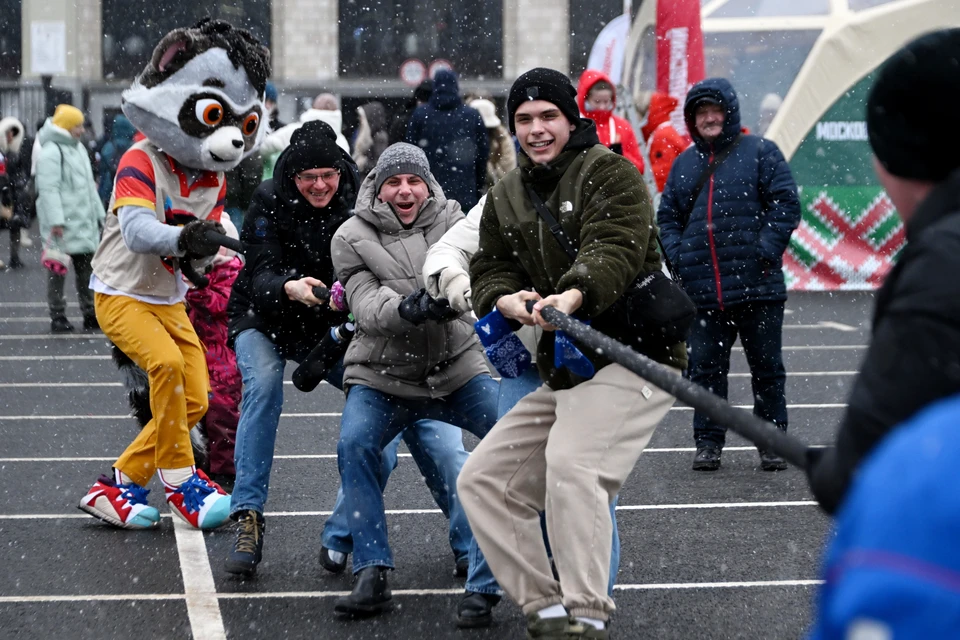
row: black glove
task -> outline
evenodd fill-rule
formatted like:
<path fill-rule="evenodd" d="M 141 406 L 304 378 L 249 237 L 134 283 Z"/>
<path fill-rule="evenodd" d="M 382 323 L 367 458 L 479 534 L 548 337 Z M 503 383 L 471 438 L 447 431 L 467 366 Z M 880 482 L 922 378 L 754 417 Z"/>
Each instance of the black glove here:
<path fill-rule="evenodd" d="M 428 320 L 433 320 L 439 322 L 446 322 L 457 317 L 461 314 L 451 307 L 448 300 L 444 298 L 434 299 L 422 288 L 410 294 L 400 303 L 399 310 L 400 317 L 414 324 L 418 325 Z"/>
<path fill-rule="evenodd" d="M 833 446 L 828 448 L 808 448 L 806 452 L 807 461 L 806 470 L 811 491 L 823 510 L 830 515 L 834 515 L 842 503 L 847 488 L 842 478 L 837 477 L 836 470 L 836 450 Z"/>
<path fill-rule="evenodd" d="M 181 230 L 178 240 L 178 249 L 184 252 L 186 258 L 191 259 L 201 258 L 216 255 L 219 251 L 221 245 L 216 241 L 206 238 L 206 232 L 211 231 L 226 235 L 226 231 L 220 223 L 212 220 L 193 220 L 185 225 Z"/>
<path fill-rule="evenodd" d="M 292 374 L 292 382 L 297 389 L 304 392 L 310 392 L 324 379 L 329 371 L 344 355 L 354 334 L 355 328 L 353 324 L 348 322 L 327 332 L 325 336 L 311 351 Z"/>

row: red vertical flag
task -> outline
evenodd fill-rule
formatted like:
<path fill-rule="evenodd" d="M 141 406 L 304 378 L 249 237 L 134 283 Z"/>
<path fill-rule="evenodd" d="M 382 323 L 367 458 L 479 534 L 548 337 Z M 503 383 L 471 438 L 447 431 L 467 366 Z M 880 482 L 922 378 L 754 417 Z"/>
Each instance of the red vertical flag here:
<path fill-rule="evenodd" d="M 686 126 L 683 120 L 683 105 L 686 94 L 691 86 L 705 77 L 704 50 L 701 22 L 701 0 L 658 0 L 656 26 L 657 52 L 657 91 L 677 98 L 678 106 L 671 114 L 671 124 L 683 135 L 687 134 Z"/>

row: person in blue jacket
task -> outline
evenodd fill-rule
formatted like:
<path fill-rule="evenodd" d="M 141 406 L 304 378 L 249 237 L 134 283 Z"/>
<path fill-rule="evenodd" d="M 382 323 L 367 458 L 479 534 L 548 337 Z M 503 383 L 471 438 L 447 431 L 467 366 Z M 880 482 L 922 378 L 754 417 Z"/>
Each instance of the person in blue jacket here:
<path fill-rule="evenodd" d="M 411 116 L 407 130 L 406 141 L 423 149 L 428 158 L 431 172 L 439 183 L 448 199 L 458 201 L 463 211 L 468 211 L 477 204 L 485 186 L 489 144 L 486 129 L 478 111 L 463 104 L 459 91 L 457 76 L 453 71 L 441 70 L 436 73 L 432 92 L 428 103 L 417 107 Z"/>
<path fill-rule="evenodd" d="M 670 172 L 658 210 L 658 221 L 664 250 L 680 276 L 683 287 L 699 309 L 689 339 L 690 379 L 726 399 L 731 349 L 739 334 L 751 372 L 755 414 L 786 431 L 785 371 L 782 360 L 782 329 L 786 289 L 781 260 L 791 234 L 800 222 L 801 212 L 796 185 L 787 162 L 775 142 L 742 132 L 737 94 L 728 80 L 710 77 L 692 86 L 686 98 L 683 113 L 694 143 L 677 158 Z M 693 470 L 718 470 L 726 428 L 696 411 L 693 424 L 696 449 Z M 771 471 L 786 469 L 784 461 L 771 452 L 760 451 L 761 469 Z M 711 164 L 716 166 L 711 176 L 705 173 Z"/>
<path fill-rule="evenodd" d="M 960 627 L 960 550 L 955 542 L 960 534 L 960 493 L 955 489 L 960 478 L 956 463 L 960 448 L 955 429 L 960 418 L 960 396 L 955 395 L 929 406 L 889 435 L 864 462 L 837 515 L 836 532 L 828 546 L 822 573 L 825 582 L 817 594 L 817 613 L 808 640 L 923 638 L 956 638 Z"/>

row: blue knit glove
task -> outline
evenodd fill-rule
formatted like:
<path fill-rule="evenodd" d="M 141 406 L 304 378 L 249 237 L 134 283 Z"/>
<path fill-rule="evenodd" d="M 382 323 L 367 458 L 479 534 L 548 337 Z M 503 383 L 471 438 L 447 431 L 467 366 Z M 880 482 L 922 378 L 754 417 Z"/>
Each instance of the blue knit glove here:
<path fill-rule="evenodd" d="M 475 323 L 475 329 L 484 347 L 486 356 L 501 375 L 506 378 L 516 378 L 523 374 L 532 362 L 531 354 L 512 330 L 504 317 L 498 310 L 495 309 Z"/>
<path fill-rule="evenodd" d="M 595 368 L 593 364 L 579 349 L 573 342 L 563 331 L 558 329 L 555 333 L 554 362 L 555 367 L 560 368 L 565 367 L 570 371 L 581 378 L 590 379 L 595 375 Z"/>

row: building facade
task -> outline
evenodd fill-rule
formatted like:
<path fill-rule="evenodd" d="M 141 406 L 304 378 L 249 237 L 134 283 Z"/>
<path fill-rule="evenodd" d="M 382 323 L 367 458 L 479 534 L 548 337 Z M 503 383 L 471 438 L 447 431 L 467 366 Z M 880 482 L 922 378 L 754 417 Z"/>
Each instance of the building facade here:
<path fill-rule="evenodd" d="M 502 98 L 517 75 L 536 66 L 549 66 L 573 75 L 574 82 L 585 64 L 590 45 L 605 23 L 623 11 L 623 0 L 232 0 L 219 3 L 191 3 L 173 0 L 0 0 L 0 113 L 19 116 L 31 130 L 51 101 L 69 99 L 87 112 L 98 133 L 120 106 L 120 94 L 145 64 L 159 36 L 173 28 L 190 25 L 207 14 L 250 29 L 271 51 L 274 83 L 280 91 L 280 116 L 291 121 L 316 92 L 327 91 L 341 96 L 347 128 L 356 105 L 374 99 L 400 104 L 420 80 L 441 68 L 453 68 L 461 78 L 462 91 Z"/>

